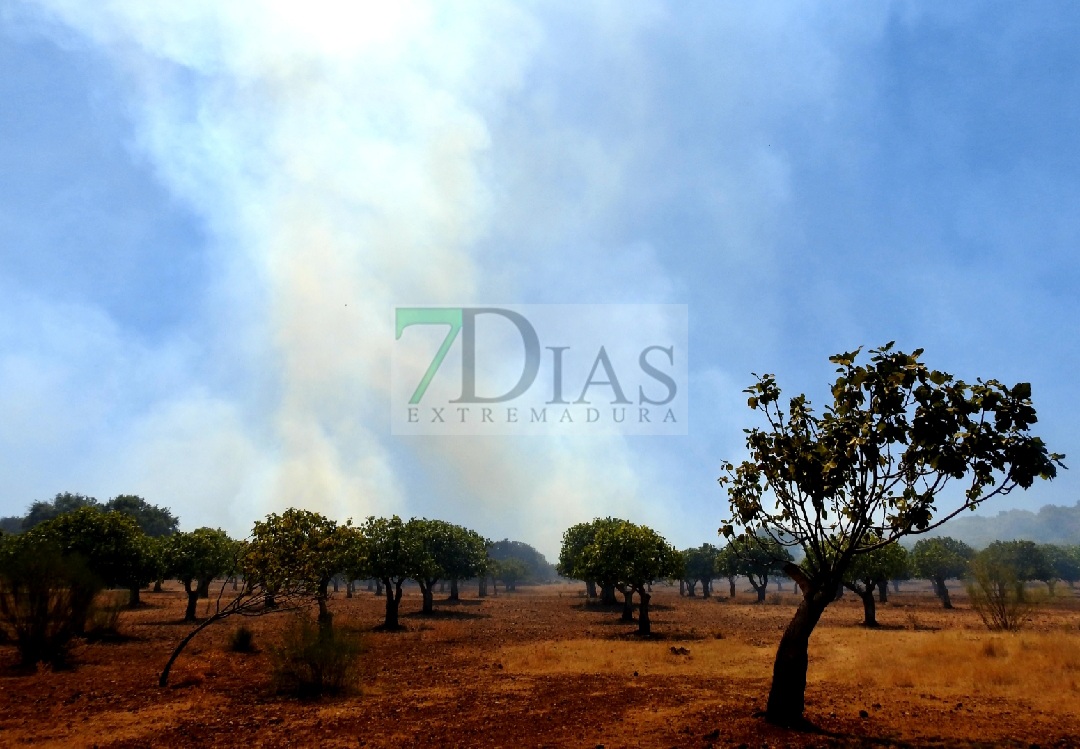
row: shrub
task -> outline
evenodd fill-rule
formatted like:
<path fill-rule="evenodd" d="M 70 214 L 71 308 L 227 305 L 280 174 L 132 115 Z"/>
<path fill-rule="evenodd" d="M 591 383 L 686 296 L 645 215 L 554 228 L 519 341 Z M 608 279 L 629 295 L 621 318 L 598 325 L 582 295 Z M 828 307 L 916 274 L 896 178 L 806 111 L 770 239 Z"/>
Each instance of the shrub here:
<path fill-rule="evenodd" d="M 89 571 L 79 556 L 64 556 L 56 545 L 29 532 L 6 540 L 0 553 L 0 625 L 8 638 L 14 641 L 24 667 L 44 662 L 54 666 L 65 666 L 71 638 L 84 631 L 88 613 L 101 584 Z"/>
<path fill-rule="evenodd" d="M 350 692 L 355 688 L 358 680 L 360 657 L 364 650 L 363 640 L 358 634 L 325 627 L 320 627 L 307 616 L 297 615 L 286 629 L 280 646 L 272 650 L 273 674 L 278 691 L 306 698 Z"/>
<path fill-rule="evenodd" d="M 98 640 L 117 639 L 122 638 L 120 627 L 120 614 L 128 605 L 130 595 L 128 591 L 109 591 L 99 595 L 92 605 L 86 620 L 86 638 Z"/>
<path fill-rule="evenodd" d="M 230 650 L 234 652 L 245 653 L 251 653 L 256 652 L 254 641 L 254 633 L 250 628 L 245 625 L 240 625 L 233 633 L 230 639 Z"/>
<path fill-rule="evenodd" d="M 1022 627 L 1034 605 L 1030 599 L 1022 594 L 1022 584 L 1018 580 L 1016 572 L 1011 566 L 994 560 L 984 554 L 980 554 L 971 562 L 970 569 L 971 576 L 965 584 L 973 607 L 991 631 L 1011 631 L 1018 630 Z"/>

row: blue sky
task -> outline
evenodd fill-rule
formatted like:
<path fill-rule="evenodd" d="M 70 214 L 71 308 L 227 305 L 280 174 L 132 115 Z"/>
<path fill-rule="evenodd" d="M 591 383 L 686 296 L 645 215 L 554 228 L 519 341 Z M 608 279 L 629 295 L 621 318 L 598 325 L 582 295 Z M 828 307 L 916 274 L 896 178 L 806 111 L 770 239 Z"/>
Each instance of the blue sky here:
<path fill-rule="evenodd" d="M 775 372 L 784 390 L 821 398 L 832 373 L 829 354 L 894 340 L 957 376 L 1032 381 L 1041 434 L 1053 450 L 1076 455 L 1080 154 L 1080 9 L 1069 3 L 783 3 L 582 3 L 364 4 L 74 2 L 0 1 L 0 487 L 0 514 L 13 514 L 62 490 L 107 497 L 131 492 L 176 509 L 185 528 L 216 525 L 242 536 L 265 513 L 300 504 L 342 518 L 394 512 L 441 517 L 555 552 L 566 525 L 606 513 L 650 523 L 680 547 L 711 540 L 727 508 L 716 478 L 721 460 L 742 455 L 742 428 L 755 423 L 741 392 L 755 372 Z M 385 417 L 390 305 L 418 303 L 673 303 L 689 305 L 691 423 L 687 437 L 561 440 L 537 438 L 393 438 Z M 988 506 L 985 511 L 1078 501 L 1074 471 Z"/>

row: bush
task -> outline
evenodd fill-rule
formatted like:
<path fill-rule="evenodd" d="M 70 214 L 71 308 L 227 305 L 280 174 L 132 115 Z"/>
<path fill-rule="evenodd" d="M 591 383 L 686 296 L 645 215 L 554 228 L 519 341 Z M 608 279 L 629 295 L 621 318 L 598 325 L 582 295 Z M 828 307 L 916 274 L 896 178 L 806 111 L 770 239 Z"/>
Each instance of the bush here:
<path fill-rule="evenodd" d="M 57 546 L 30 533 L 6 540 L 0 554 L 0 623 L 6 638 L 14 640 L 24 666 L 45 663 L 55 666 L 65 666 L 71 638 L 84 632 L 88 614 L 101 585 L 78 556 L 63 556 Z"/>
<path fill-rule="evenodd" d="M 109 591 L 99 595 L 90 609 L 86 622 L 86 635 L 88 639 L 103 640 L 122 638 L 119 621 L 121 612 L 127 607 L 131 593 L 127 591 Z"/>
<path fill-rule="evenodd" d="M 234 652 L 245 653 L 252 653 L 257 651 L 254 645 L 254 633 L 248 626 L 242 625 L 233 632 L 230 641 L 230 650 Z"/>
<path fill-rule="evenodd" d="M 1012 631 L 1019 630 L 1027 619 L 1034 604 L 1022 591 L 1022 583 L 1018 580 L 1016 572 L 1011 566 L 996 561 L 981 553 L 971 562 L 970 569 L 971 576 L 965 583 L 973 607 L 991 631 Z"/>
<path fill-rule="evenodd" d="M 273 674 L 278 691 L 306 698 L 329 694 L 348 693 L 357 686 L 360 658 L 364 650 L 363 640 L 358 634 L 330 628 L 321 628 L 307 616 L 297 615 L 286 629 L 281 646 L 272 650 Z"/>

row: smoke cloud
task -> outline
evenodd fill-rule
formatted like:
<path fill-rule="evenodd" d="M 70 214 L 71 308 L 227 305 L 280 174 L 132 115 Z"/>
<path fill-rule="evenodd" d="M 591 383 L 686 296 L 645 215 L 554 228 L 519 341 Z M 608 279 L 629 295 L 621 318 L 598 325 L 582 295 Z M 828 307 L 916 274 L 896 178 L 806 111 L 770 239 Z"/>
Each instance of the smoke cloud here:
<path fill-rule="evenodd" d="M 647 522 L 659 519 L 642 498 L 651 479 L 621 439 L 391 439 L 387 413 L 391 305 L 519 301 L 512 278 L 544 266 L 542 258 L 500 256 L 484 250 L 496 214 L 531 222 L 524 233 L 545 222 L 522 205 L 509 212 L 492 159 L 492 124 L 504 120 L 519 93 L 543 31 L 515 2 L 459 7 L 437 3 L 147 2 L 44 0 L 28 12 L 49 20 L 54 36 L 74 33 L 107 53 L 125 82 L 136 144 L 160 181 L 206 222 L 211 282 L 187 332 L 180 366 L 199 374 L 148 403 L 120 440 L 123 458 L 107 481 L 175 506 L 188 526 L 217 523 L 242 534 L 258 516 L 295 504 L 340 518 L 392 513 L 437 515 L 492 535 L 525 538 L 552 554 L 566 525 L 600 514 L 619 514 Z M 589 144 L 588 159 L 604 159 L 603 149 Z M 513 226 L 499 225 L 499 236 L 512 234 Z"/>

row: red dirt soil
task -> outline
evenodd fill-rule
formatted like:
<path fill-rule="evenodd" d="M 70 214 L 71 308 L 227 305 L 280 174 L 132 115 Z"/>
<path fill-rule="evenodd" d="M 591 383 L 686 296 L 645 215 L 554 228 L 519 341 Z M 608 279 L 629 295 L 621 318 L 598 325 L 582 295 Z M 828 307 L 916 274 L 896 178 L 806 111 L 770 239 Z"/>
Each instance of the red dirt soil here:
<path fill-rule="evenodd" d="M 653 639 L 638 640 L 616 610 L 586 605 L 581 585 L 562 583 L 479 599 L 467 597 L 459 604 L 437 602 L 435 616 L 419 616 L 419 592 L 409 591 L 401 603 L 403 633 L 371 632 L 381 620 L 383 600 L 364 590 L 349 600 L 341 592 L 332 602 L 336 627 L 364 629 L 367 648 L 357 692 L 348 696 L 303 701 L 274 693 L 268 654 L 290 614 L 217 622 L 198 636 L 176 662 L 168 688 L 157 687 L 157 677 L 172 649 L 191 628 L 179 621 L 184 610 L 183 592 L 169 586 L 161 594 L 143 593 L 144 606 L 120 617 L 126 641 L 76 644 L 73 670 L 19 672 L 14 647 L 0 645 L 0 746 L 115 747 L 555 747 L 920 746 L 1080 746 L 1079 600 L 1069 590 L 1039 609 L 1026 635 L 990 635 L 960 596 L 957 611 L 946 611 L 916 583 L 879 608 L 880 630 L 859 628 L 861 605 L 851 594 L 830 607 L 812 640 L 806 715 L 819 732 L 797 732 L 770 727 L 759 716 L 767 694 L 773 652 L 797 600 L 788 592 L 758 606 L 742 591 L 736 600 L 679 598 L 677 590 L 657 585 L 653 598 Z M 1050 688 L 1001 653 L 1018 658 L 1060 646 L 1069 653 Z M 228 651 L 229 637 L 240 623 L 252 627 L 260 652 L 246 655 Z M 997 670 L 967 686 L 961 668 L 967 661 Z M 951 658 L 954 673 L 930 673 Z M 923 653 L 919 662 L 896 653 Z"/>

